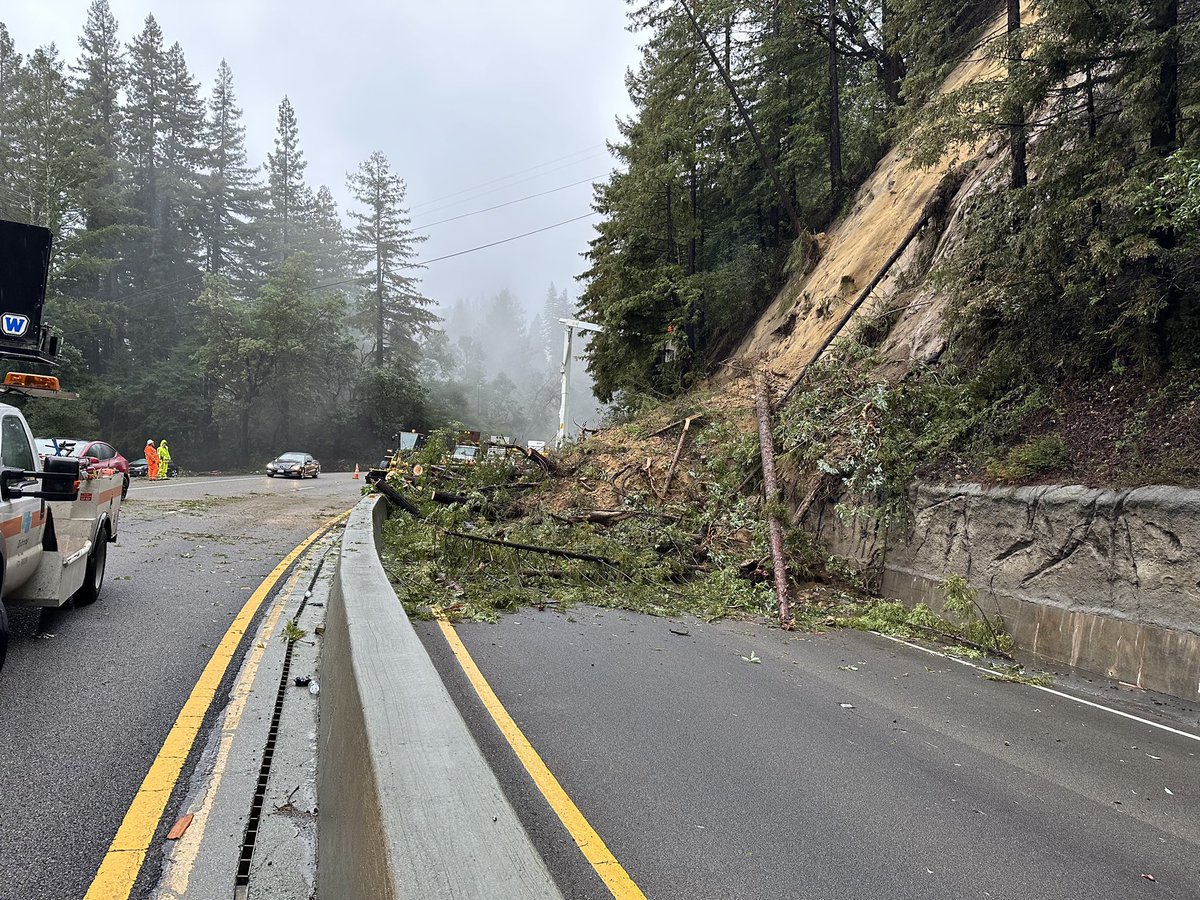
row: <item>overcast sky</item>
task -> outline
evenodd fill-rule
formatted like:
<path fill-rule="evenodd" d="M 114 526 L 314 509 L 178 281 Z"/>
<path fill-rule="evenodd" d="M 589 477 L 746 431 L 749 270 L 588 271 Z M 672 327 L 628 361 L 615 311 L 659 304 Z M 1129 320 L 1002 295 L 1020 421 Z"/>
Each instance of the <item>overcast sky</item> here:
<path fill-rule="evenodd" d="M 382 151 L 407 183 L 414 227 L 425 225 L 542 192 L 555 192 L 427 229 L 422 259 L 433 259 L 589 214 L 590 180 L 608 173 L 614 164 L 603 145 L 616 136 L 615 117 L 630 114 L 623 73 L 637 62 L 637 36 L 626 31 L 623 0 L 407 0 L 323 0 L 109 0 L 126 44 L 152 13 L 169 45 L 178 40 L 207 97 L 221 57 L 231 65 L 247 128 L 247 144 L 252 160 L 262 162 L 272 147 L 277 106 L 286 93 L 296 110 L 311 185 L 329 184 L 344 211 L 348 201 L 344 177 L 374 150 Z M 423 276 L 424 293 L 441 303 L 490 295 L 506 287 L 531 309 L 539 308 L 550 282 L 576 296 L 593 219 L 585 219 L 499 246 L 430 264 Z M 0 13 L 21 53 L 53 41 L 73 61 L 90 0 L 5 0 Z"/>

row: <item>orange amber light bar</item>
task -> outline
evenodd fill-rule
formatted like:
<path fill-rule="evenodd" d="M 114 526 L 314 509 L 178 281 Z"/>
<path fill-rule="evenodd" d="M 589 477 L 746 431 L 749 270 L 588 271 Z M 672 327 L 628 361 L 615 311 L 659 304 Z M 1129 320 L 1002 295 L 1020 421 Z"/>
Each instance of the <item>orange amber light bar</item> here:
<path fill-rule="evenodd" d="M 50 391 L 60 391 L 60 383 L 58 377 L 52 376 L 14 372 L 10 372 L 5 375 L 3 384 L 7 387 L 33 388 Z"/>

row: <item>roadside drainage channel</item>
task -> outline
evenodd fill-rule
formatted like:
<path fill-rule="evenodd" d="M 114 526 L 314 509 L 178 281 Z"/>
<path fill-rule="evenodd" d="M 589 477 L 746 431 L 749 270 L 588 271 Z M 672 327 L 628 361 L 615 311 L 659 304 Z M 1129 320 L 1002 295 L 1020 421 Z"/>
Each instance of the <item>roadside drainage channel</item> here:
<path fill-rule="evenodd" d="M 311 900 L 316 881 L 316 746 L 318 697 L 294 681 L 298 674 L 319 685 L 319 649 L 342 529 L 337 527 L 308 550 L 284 585 L 285 596 L 270 605 L 252 640 L 224 711 L 209 736 L 179 812 L 193 814 L 191 825 L 179 840 L 167 843 L 162 876 L 151 895 L 156 900 L 221 900 L 270 897 L 274 900 Z M 307 633 L 300 640 L 286 641 L 281 637 L 289 622 Z M 249 662 L 255 654 L 261 657 L 256 666 Z"/>
<path fill-rule="evenodd" d="M 315 766 L 311 772 L 291 772 L 299 781 L 287 794 L 282 803 L 274 807 L 274 813 L 288 816 L 301 840 L 305 866 L 273 865 L 281 841 L 286 848 L 286 835 L 272 835 L 278 829 L 262 819 L 286 707 L 295 688 L 306 688 L 313 701 L 298 703 L 292 700 L 290 705 L 302 707 L 292 717 L 301 728 L 308 726 L 309 760 L 315 752 L 317 698 L 319 691 L 317 641 L 310 638 L 323 631 L 323 624 L 307 619 L 324 619 L 325 598 L 312 604 L 317 614 L 304 618 L 306 610 L 331 549 L 327 547 L 317 563 L 296 612 L 288 620 L 279 636 L 286 639 L 286 646 L 269 730 L 242 844 L 235 881 L 234 900 L 245 900 L 250 897 L 251 880 L 257 875 L 258 887 L 269 888 L 271 897 L 310 897 L 315 881 L 316 802 L 315 793 Z M 253 862 L 261 831 L 270 856 L 256 868 Z M 309 786 L 309 808 L 295 806 L 295 798 L 305 783 Z M 303 885 L 288 884 L 296 880 L 287 870 L 311 873 Z M 294 660 L 297 672 L 303 669 L 313 674 L 299 675 L 292 683 L 291 676 Z M 322 597 L 328 598 L 330 579 L 325 579 Z M 285 773 L 281 765 L 275 785 Z M 281 763 L 287 762 L 286 755 L 281 752 Z M 297 886 L 308 893 L 295 893 Z M 303 767 L 303 760 L 294 760 Z"/>

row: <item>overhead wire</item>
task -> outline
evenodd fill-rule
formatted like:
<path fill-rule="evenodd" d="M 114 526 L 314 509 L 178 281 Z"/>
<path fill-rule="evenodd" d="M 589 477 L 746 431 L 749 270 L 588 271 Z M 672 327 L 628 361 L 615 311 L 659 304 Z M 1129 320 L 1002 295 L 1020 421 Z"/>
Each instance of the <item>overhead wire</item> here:
<path fill-rule="evenodd" d="M 486 249 L 517 240 L 598 215 L 596 210 L 583 215 L 514 236 L 430 259 L 421 261 L 419 265 L 426 265 Z"/>
<path fill-rule="evenodd" d="M 595 155 L 603 149 L 607 152 L 606 144 L 602 143 L 585 148 L 509 174 L 445 195 L 415 204 L 412 209 L 418 209 L 483 188 L 514 177 L 525 174 L 568 159 L 586 154 L 588 156 Z"/>
<path fill-rule="evenodd" d="M 540 179 L 547 175 L 579 165 L 588 160 L 582 159 L 579 161 L 558 167 L 487 190 L 475 192 L 459 200 L 441 204 L 423 211 L 422 215 L 428 216 L 438 214 L 444 211 L 450 210 L 481 198 L 505 191 L 523 184 Z M 596 156 L 604 155 L 597 152 Z"/>
<path fill-rule="evenodd" d="M 526 201 L 545 196 L 580 185 L 593 183 L 604 175 L 598 175 L 552 189 L 528 195 L 481 209 L 425 224 L 414 226 L 412 230 L 417 231 L 426 230 L 435 226 L 485 213 Z"/>

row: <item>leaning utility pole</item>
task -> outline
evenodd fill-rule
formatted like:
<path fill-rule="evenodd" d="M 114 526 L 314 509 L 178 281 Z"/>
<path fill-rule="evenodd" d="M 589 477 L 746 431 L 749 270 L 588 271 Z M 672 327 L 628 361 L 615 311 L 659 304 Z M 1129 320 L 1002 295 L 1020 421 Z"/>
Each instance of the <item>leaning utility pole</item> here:
<path fill-rule="evenodd" d="M 567 418 L 573 333 L 577 329 L 582 332 L 589 331 L 599 333 L 605 331 L 602 326 L 573 319 L 563 318 L 559 320 L 565 328 L 563 360 L 561 370 L 561 393 L 558 430 L 555 441 L 555 449 L 560 449 L 566 441 Z"/>

